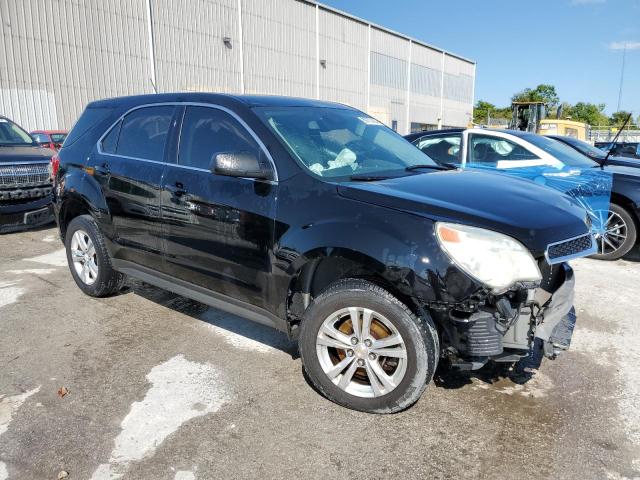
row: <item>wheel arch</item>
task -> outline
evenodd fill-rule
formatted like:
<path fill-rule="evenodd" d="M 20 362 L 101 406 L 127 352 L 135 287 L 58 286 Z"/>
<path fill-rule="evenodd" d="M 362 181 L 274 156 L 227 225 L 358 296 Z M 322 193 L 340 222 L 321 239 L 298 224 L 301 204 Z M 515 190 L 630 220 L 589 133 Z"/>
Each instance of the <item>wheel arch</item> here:
<path fill-rule="evenodd" d="M 348 278 L 362 278 L 386 290 L 411 309 L 413 313 L 419 316 L 424 314 L 423 308 L 417 300 L 409 294 L 412 286 L 412 275 L 405 275 L 403 279 L 399 271 L 364 253 L 344 248 L 326 248 L 308 252 L 304 257 L 304 261 L 298 265 L 290 280 L 286 302 L 287 320 L 289 324 L 289 330 L 295 337 L 295 332 L 306 310 L 314 299 L 334 282 Z"/>

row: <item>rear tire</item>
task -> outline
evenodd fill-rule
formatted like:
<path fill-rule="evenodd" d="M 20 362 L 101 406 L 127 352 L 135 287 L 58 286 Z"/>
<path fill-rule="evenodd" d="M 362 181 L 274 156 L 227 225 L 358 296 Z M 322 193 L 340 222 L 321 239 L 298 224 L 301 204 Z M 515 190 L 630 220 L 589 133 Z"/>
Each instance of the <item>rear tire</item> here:
<path fill-rule="evenodd" d="M 299 345 L 303 366 L 308 377 L 317 390 L 333 402 L 352 409 L 370 413 L 394 413 L 408 408 L 418 400 L 433 377 L 437 364 L 439 344 L 436 329 L 430 317 L 419 318 L 405 305 L 383 288 L 363 279 L 345 279 L 334 283 L 318 296 L 304 314 L 299 339 Z"/>
<path fill-rule="evenodd" d="M 69 268 L 74 280 L 80 289 L 86 294 L 93 297 L 106 297 L 119 291 L 123 286 L 126 279 L 125 275 L 113 269 L 110 260 L 105 244 L 104 238 L 95 221 L 90 215 L 82 215 L 73 219 L 68 226 L 65 237 L 65 247 Z"/>
<path fill-rule="evenodd" d="M 615 203 L 611 203 L 606 219 L 610 219 L 605 227 L 607 231 L 604 236 L 600 236 L 595 239 L 598 246 L 598 253 L 591 256 L 591 258 L 603 260 L 616 260 L 624 256 L 634 247 L 637 237 L 637 231 L 635 222 L 631 215 L 626 209 Z"/>

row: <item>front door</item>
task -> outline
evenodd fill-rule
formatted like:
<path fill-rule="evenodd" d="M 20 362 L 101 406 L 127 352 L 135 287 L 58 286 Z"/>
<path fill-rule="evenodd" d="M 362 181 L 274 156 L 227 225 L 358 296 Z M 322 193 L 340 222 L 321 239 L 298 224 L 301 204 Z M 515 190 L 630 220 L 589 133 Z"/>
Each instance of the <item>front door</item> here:
<path fill-rule="evenodd" d="M 163 181 L 162 206 L 165 240 L 165 272 L 178 278 L 259 307 L 268 307 L 277 185 L 272 182 L 218 175 L 211 172 L 211 161 L 217 153 L 236 153 L 249 151 L 258 156 L 265 153 L 242 123 L 228 112 L 217 108 L 201 106 L 188 106 L 184 109 L 177 152 L 177 162 L 167 166 Z"/>

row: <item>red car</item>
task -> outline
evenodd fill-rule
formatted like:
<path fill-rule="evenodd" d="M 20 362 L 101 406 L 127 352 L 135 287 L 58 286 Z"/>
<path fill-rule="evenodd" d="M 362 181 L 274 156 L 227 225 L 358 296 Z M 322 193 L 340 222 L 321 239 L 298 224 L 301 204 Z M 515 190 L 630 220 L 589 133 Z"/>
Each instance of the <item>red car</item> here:
<path fill-rule="evenodd" d="M 58 151 L 61 147 L 68 133 L 67 131 L 63 130 L 37 130 L 31 132 L 31 136 L 34 138 L 37 143 L 43 147 L 52 149 Z"/>

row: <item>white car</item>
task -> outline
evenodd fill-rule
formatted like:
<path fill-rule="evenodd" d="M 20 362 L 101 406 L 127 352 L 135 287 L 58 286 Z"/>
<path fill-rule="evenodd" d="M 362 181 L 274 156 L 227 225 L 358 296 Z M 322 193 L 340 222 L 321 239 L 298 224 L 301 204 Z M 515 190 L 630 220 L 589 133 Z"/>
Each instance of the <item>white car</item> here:
<path fill-rule="evenodd" d="M 637 190 L 640 173 L 633 168 L 608 165 L 603 168 L 596 162 L 561 142 L 547 137 L 527 132 L 476 128 L 455 128 L 451 129 L 413 133 L 404 137 L 440 164 L 451 165 L 462 168 L 492 169 L 536 182 L 566 193 L 580 201 L 592 218 L 594 235 L 598 244 L 598 253 L 593 257 L 610 260 L 620 258 L 630 251 L 636 242 L 636 223 L 640 218 L 639 209 L 628 207 L 637 204 L 628 194 Z"/>

